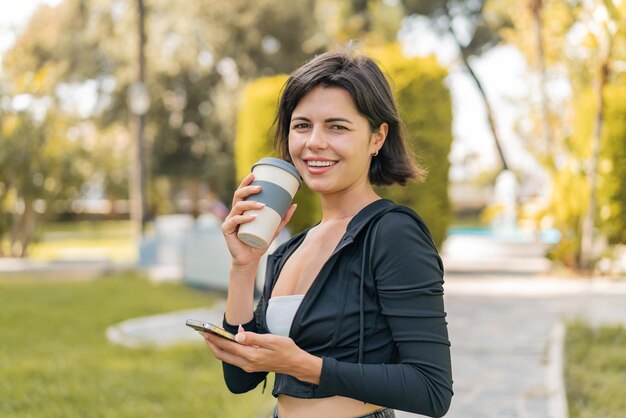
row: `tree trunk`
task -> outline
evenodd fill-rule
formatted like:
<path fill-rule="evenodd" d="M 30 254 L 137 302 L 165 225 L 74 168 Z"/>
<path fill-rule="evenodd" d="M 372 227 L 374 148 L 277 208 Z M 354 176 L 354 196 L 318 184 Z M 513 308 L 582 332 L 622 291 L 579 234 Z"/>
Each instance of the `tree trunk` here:
<path fill-rule="evenodd" d="M 548 97 L 546 87 L 546 74 L 545 55 L 543 45 L 543 24 L 542 20 L 543 0 L 529 0 L 529 5 L 533 19 L 533 28 L 535 39 L 537 66 L 539 81 L 540 105 L 542 130 L 542 134 L 544 143 L 544 150 L 551 164 L 554 160 L 555 154 L 553 134 L 550 122 L 549 115 Z"/>
<path fill-rule="evenodd" d="M 590 189 L 589 204 L 582 224 L 581 243 L 580 266 L 584 269 L 592 270 L 593 264 L 593 248 L 595 237 L 595 223 L 597 184 L 597 168 L 600 154 L 605 104 L 603 93 L 609 74 L 609 70 L 610 52 L 607 52 L 600 64 L 596 93 L 597 108 L 595 120 L 595 124 L 591 143 L 592 147 L 588 170 L 588 178 Z"/>
<path fill-rule="evenodd" d="M 37 213 L 33 209 L 33 201 L 27 201 L 26 203 L 24 215 L 22 217 L 22 227 L 20 233 L 20 250 L 19 257 L 23 258 L 28 255 L 29 246 L 32 240 L 35 229 L 37 217 Z"/>
<path fill-rule="evenodd" d="M 135 151 L 131 181 L 131 218 L 133 222 L 136 236 L 139 241 L 145 230 L 147 206 L 146 203 L 146 174 L 144 136 L 144 130 L 146 122 L 146 118 L 145 114 L 137 114 L 135 118 L 136 122 L 136 134 Z M 141 86 L 145 86 L 145 46 L 146 42 L 145 25 L 145 9 L 143 0 L 137 0 L 138 49 L 137 62 L 137 83 Z"/>
<path fill-rule="evenodd" d="M 448 20 L 448 30 L 458 47 L 461 53 L 461 58 L 465 67 L 474 81 L 478 89 L 486 109 L 488 124 L 493 137 L 503 167 L 503 171 L 509 169 L 502 147 L 500 137 L 498 133 L 495 121 L 494 113 L 481 82 L 469 62 L 467 50 L 462 44 L 452 26 L 452 19 L 446 8 L 446 12 Z"/>
<path fill-rule="evenodd" d="M 13 223 L 11 229 L 10 244 L 9 253 L 11 257 L 26 257 L 28 251 L 28 247 L 32 239 L 36 222 L 36 217 L 37 215 L 33 208 L 32 201 L 24 200 L 24 210 L 22 214 L 13 216 Z"/>
<path fill-rule="evenodd" d="M 5 216 L 9 216 L 0 211 L 0 258 L 5 256 L 3 245 L 3 239 L 8 231 L 8 220 L 5 224 Z M 8 193 L 4 193 L 0 195 L 0 209 L 5 207 L 4 200 L 5 202 Z M 6 190 L 10 189 L 10 184 L 7 184 Z M 9 252 L 10 254 L 10 249 Z"/>

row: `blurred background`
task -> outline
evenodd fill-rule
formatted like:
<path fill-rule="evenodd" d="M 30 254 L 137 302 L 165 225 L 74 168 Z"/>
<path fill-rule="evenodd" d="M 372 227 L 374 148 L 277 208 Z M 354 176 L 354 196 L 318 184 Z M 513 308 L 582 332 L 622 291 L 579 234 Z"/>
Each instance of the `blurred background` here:
<path fill-rule="evenodd" d="M 521 238 L 537 238 L 551 245 L 550 259 L 567 268 L 624 272 L 626 178 L 624 22 L 622 2 L 586 1 L 303 1 L 287 5 L 280 1 L 189 2 L 182 8 L 174 1 L 30 1 L 1 5 L 0 128 L 0 257 L 30 257 L 36 260 L 95 258 L 132 262 L 139 260 L 143 238 L 146 264 L 152 262 L 145 234 L 153 234 L 161 216 L 186 214 L 163 224 L 177 231 L 206 214 L 224 217 L 235 187 L 257 157 L 269 155 L 276 96 L 287 74 L 317 53 L 351 42 L 378 60 L 395 82 L 396 94 L 417 156 L 431 173 L 426 183 L 388 194 L 418 210 L 432 226 L 439 245 L 456 227 L 487 228 Z M 318 215 L 315 202 L 305 194 L 306 210 L 301 210 L 291 229 L 298 230 L 313 223 Z"/>
<path fill-rule="evenodd" d="M 626 2 L 619 0 L 461 0 L 439 1 L 403 0 L 232 0 L 227 2 L 211 0 L 23 0 L 0 3 L 0 276 L 0 305 L 6 314 L 0 324 L 0 346 L 13 353 L 26 344 L 18 321 L 35 321 L 42 307 L 75 306 L 59 316 L 56 326 L 63 331 L 67 318 L 99 310 L 112 313 L 96 320 L 102 327 L 93 340 L 98 347 L 105 327 L 128 318 L 211 304 L 227 286 L 228 256 L 219 229 L 237 185 L 257 159 L 272 154 L 273 121 L 279 92 L 289 73 L 317 54 L 349 43 L 375 59 L 390 76 L 413 151 L 430 173 L 425 182 L 378 190 L 382 196 L 414 208 L 427 222 L 452 271 L 508 271 L 522 266 L 522 273 L 574 276 L 586 281 L 601 275 L 618 281 L 626 275 Z M 132 402 L 132 392 L 152 376 L 137 384 L 128 376 L 145 374 L 164 352 L 145 353 L 145 369 L 137 372 L 135 354 L 107 353 L 120 375 L 106 385 L 122 385 L 112 401 L 92 398 L 101 386 L 83 385 L 88 376 L 76 370 L 75 388 L 53 394 L 65 400 L 76 397 L 78 408 L 66 415 L 48 406 L 43 416 L 87 416 L 91 407 Z M 5 416 L 18 416 L 38 403 L 50 405 L 50 398 L 33 391 L 26 367 L 6 369 L 25 385 L 0 386 L 15 400 L 0 407 Z M 296 198 L 300 209 L 278 242 L 316 222 L 321 212 L 314 196 L 305 187 Z M 180 400 L 170 405 L 138 404 L 123 412 L 114 408 L 101 416 L 152 416 L 180 410 Z M 192 371 L 191 357 L 208 361 L 197 347 L 171 348 L 171 362 L 183 349 L 188 361 L 177 365 L 201 388 L 208 376 Z M 228 416 L 237 416 L 224 393 L 212 407 Z M 67 365 L 63 363 L 41 379 L 49 385 Z M 112 377 L 111 367 L 89 372 L 106 381 Z M 191 393 L 184 399 L 189 408 L 204 407 Z M 43 348 L 49 355 L 67 348 Z M 105 283 L 83 280 L 109 276 Z M 95 347 L 85 348 L 85 356 L 92 357 Z M 154 386 L 154 397 L 166 389 Z M 84 319 L 81 335 L 90 327 Z M 191 384 L 181 375 L 181 386 Z"/>

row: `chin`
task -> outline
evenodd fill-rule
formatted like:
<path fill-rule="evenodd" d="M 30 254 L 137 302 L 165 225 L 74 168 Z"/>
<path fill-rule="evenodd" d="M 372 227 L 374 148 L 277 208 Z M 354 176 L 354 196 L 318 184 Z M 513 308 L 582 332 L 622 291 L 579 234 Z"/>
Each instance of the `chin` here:
<path fill-rule="evenodd" d="M 322 194 L 330 192 L 333 188 L 333 186 L 328 184 L 328 183 L 323 181 L 319 181 L 319 179 L 311 179 L 303 178 L 304 181 L 307 186 L 311 191 Z"/>

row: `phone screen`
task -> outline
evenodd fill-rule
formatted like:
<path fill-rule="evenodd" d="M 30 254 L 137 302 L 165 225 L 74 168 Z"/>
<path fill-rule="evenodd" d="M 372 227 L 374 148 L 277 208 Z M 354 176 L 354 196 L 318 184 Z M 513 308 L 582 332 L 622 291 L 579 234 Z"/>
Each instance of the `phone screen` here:
<path fill-rule="evenodd" d="M 197 320 L 189 319 L 186 321 L 186 325 L 198 331 L 205 332 L 210 332 L 217 335 L 230 340 L 235 341 L 235 335 L 214 324 L 204 322 Z"/>

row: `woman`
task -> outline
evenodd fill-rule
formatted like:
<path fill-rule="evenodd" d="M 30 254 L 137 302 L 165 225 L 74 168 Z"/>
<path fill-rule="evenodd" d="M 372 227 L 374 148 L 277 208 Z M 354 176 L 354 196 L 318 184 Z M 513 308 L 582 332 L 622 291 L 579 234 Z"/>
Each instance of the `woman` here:
<path fill-rule="evenodd" d="M 237 343 L 209 334 L 203 334 L 209 348 L 223 362 L 225 380 L 230 390 L 238 394 L 255 388 L 271 371 L 277 374 L 272 394 L 278 398 L 273 417 L 394 417 L 394 408 L 437 417 L 445 415 L 453 395 L 449 347 L 443 302 L 443 266 L 426 228 L 416 213 L 377 196 L 372 185 L 402 184 L 423 174 L 410 157 L 403 139 L 403 124 L 399 118 L 389 84 L 376 64 L 369 58 L 341 51 L 322 54 L 295 71 L 286 83 L 278 106 L 276 141 L 278 150 L 284 159 L 293 163 L 310 189 L 319 194 L 322 208 L 322 221 L 281 245 L 268 259 L 265 288 L 255 311 L 253 306 L 254 278 L 263 251 L 246 246 L 236 238 L 238 226 L 254 219 L 243 212 L 260 208 L 256 202 L 244 200 L 260 190 L 250 185 L 254 175 L 245 177 L 234 195 L 232 209 L 221 228 L 233 258 L 223 327 L 237 335 Z M 297 207 L 291 206 L 277 233 L 286 225 Z"/>

